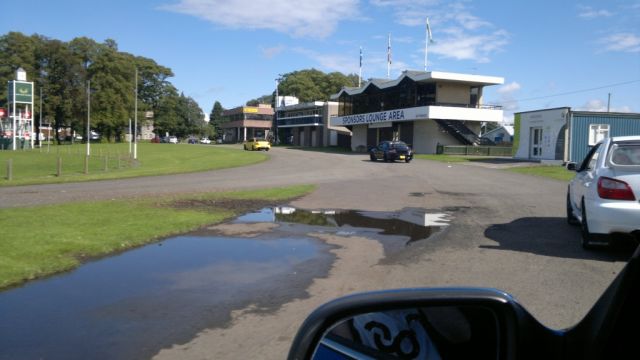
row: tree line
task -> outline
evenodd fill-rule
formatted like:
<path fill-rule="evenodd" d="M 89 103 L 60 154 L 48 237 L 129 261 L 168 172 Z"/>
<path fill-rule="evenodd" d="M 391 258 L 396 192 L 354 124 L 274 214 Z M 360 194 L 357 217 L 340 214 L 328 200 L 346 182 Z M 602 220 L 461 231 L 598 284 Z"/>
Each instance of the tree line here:
<path fill-rule="evenodd" d="M 294 96 L 298 98 L 301 103 L 317 101 L 326 101 L 330 100 L 330 96 L 337 93 L 344 87 L 355 87 L 358 83 L 358 76 L 355 74 L 346 75 L 338 72 L 325 73 L 316 69 L 306 69 L 295 71 L 282 75 L 282 79 L 279 83 L 278 90 L 278 96 Z M 220 133 L 220 127 L 226 120 L 221 116 L 224 108 L 219 101 L 215 101 L 210 114 L 210 122 L 216 133 Z M 275 90 L 270 94 L 264 95 L 246 102 L 246 106 L 256 106 L 259 104 L 269 104 L 275 108 L 275 98 L 276 94 Z"/>
<path fill-rule="evenodd" d="M 36 34 L 28 36 L 18 32 L 10 32 L 0 37 L 0 81 L 4 84 L 14 79 L 16 70 L 21 67 L 27 72 L 28 80 L 34 82 L 34 104 L 38 105 L 42 93 L 42 113 L 43 123 L 51 124 L 55 129 L 70 128 L 86 136 L 87 100 L 87 85 L 90 84 L 91 111 L 91 127 L 109 141 L 120 140 L 128 130 L 129 120 L 134 118 L 135 87 L 136 68 L 138 73 L 138 122 L 144 121 L 146 112 L 152 111 L 156 135 L 167 133 L 181 137 L 191 134 L 206 132 L 203 112 L 194 100 L 179 92 L 168 79 L 174 76 L 171 69 L 158 64 L 151 59 L 119 51 L 116 41 L 108 39 L 101 43 L 86 37 L 77 37 L 67 43 Z M 7 107 L 7 87 L 3 85 L 0 89 L 0 107 Z M 38 117 L 39 105 L 31 111 Z"/>

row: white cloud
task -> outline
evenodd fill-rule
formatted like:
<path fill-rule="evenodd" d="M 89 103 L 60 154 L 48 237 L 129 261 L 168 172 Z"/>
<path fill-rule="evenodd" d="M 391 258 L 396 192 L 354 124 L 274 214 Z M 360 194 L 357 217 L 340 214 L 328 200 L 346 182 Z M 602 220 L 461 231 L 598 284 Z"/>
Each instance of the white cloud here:
<path fill-rule="evenodd" d="M 593 9 L 592 7 L 588 6 L 579 6 L 579 12 L 578 17 L 589 20 L 605 17 L 609 17 L 613 16 L 613 13 L 607 10 L 602 9 L 600 10 Z"/>
<path fill-rule="evenodd" d="M 358 17 L 358 0 L 299 0 L 294 3 L 288 0 L 178 0 L 177 3 L 161 6 L 162 9 L 197 17 L 221 26 L 236 29 L 267 29 L 291 35 L 295 37 L 304 37 L 323 38 L 333 33 L 340 21 Z"/>
<path fill-rule="evenodd" d="M 260 49 L 262 53 L 263 56 L 268 59 L 271 59 L 285 50 L 285 46 L 281 45 L 276 45 L 278 46 L 268 47 L 261 47 Z"/>
<path fill-rule="evenodd" d="M 640 36 L 630 33 L 616 33 L 600 39 L 599 43 L 604 46 L 604 51 L 633 52 L 631 53 L 640 52 Z"/>
<path fill-rule="evenodd" d="M 376 6 L 390 9 L 398 23 L 408 26 L 424 26 L 428 16 L 435 43 L 429 51 L 446 58 L 451 58 L 459 60 L 470 60 L 482 63 L 489 62 L 493 54 L 501 51 L 508 42 L 510 36 L 505 30 L 499 29 L 491 23 L 474 15 L 468 7 L 469 1 L 464 1 L 452 3 L 447 3 L 437 0 L 371 0 L 371 4 Z"/>
<path fill-rule="evenodd" d="M 521 85 L 515 81 L 508 84 L 502 86 L 496 91 L 500 94 L 507 95 L 511 95 L 512 93 L 521 89 Z"/>
<path fill-rule="evenodd" d="M 355 54 L 351 57 L 341 54 L 332 54 L 322 53 L 312 50 L 298 47 L 293 49 L 293 51 L 306 56 L 310 59 L 317 62 L 323 69 L 330 71 L 338 71 L 346 74 L 353 73 L 358 73 L 359 65 L 359 55 Z"/>
<path fill-rule="evenodd" d="M 581 107 L 577 108 L 577 110 L 588 111 L 603 112 L 607 112 L 607 104 L 605 101 L 598 99 L 593 99 L 588 101 Z M 620 107 L 611 107 L 610 112 L 633 112 L 629 106 L 622 106 Z"/>
<path fill-rule="evenodd" d="M 485 63 L 490 62 L 490 56 L 497 52 L 501 51 L 508 42 L 509 35 L 504 31 L 500 30 L 482 35 L 472 35 L 458 28 L 446 30 L 449 34 L 436 42 L 430 49 L 431 53 L 437 54 L 445 58 L 453 58 L 459 60 L 473 60 L 480 63 Z"/>

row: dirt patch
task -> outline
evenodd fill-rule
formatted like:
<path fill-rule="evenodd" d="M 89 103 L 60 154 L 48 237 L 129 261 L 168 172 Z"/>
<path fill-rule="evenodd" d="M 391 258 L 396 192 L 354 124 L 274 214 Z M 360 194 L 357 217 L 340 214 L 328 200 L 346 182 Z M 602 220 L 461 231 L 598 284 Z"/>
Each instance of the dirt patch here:
<path fill-rule="evenodd" d="M 267 207 L 275 206 L 273 201 L 250 199 L 234 199 L 223 198 L 219 199 L 183 199 L 174 201 L 168 204 L 171 208 L 178 209 L 205 211 L 216 211 L 221 209 L 238 213 L 247 212 Z"/>

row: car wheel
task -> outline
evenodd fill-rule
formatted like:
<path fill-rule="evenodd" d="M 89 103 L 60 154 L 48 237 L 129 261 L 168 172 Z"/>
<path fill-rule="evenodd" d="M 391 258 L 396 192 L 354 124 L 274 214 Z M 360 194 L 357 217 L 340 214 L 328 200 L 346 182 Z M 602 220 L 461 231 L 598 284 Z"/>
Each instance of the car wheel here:
<path fill-rule="evenodd" d="M 412 159 L 408 157 L 405 159 L 406 164 L 407 163 L 409 163 Z"/>
<path fill-rule="evenodd" d="M 579 225 L 580 223 L 576 216 L 575 216 L 573 212 L 573 208 L 571 204 L 570 195 L 568 191 L 567 195 L 566 204 L 567 220 L 568 224 L 573 225 Z"/>
<path fill-rule="evenodd" d="M 375 155 L 372 153 L 370 153 L 370 160 L 375 162 L 377 160 Z"/>

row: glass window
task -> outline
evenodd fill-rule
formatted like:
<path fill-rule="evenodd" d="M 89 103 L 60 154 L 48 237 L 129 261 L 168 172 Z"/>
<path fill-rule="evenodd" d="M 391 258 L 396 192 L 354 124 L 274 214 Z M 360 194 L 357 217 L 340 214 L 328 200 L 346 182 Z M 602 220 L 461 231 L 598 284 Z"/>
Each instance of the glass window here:
<path fill-rule="evenodd" d="M 636 144 L 617 144 L 612 147 L 611 152 L 611 156 L 610 160 L 612 164 L 617 165 L 631 165 L 635 166 L 640 165 L 640 143 Z"/>
<path fill-rule="evenodd" d="M 609 124 L 589 124 L 589 146 L 592 146 L 599 142 L 605 138 L 609 137 Z"/>

